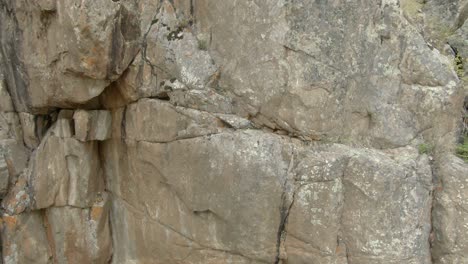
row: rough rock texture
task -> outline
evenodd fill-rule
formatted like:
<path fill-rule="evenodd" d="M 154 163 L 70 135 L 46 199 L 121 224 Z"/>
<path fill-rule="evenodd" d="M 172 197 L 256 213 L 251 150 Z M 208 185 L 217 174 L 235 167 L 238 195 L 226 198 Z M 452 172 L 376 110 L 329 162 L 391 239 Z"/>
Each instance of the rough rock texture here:
<path fill-rule="evenodd" d="M 366 0 L 358 1 L 254 0 L 232 1 L 206 0 L 115 0 L 111 1 L 1 0 L 0 5 L 0 178 L 2 262 L 8 264 L 48 263 L 181 264 L 258 263 L 287 264 L 455 264 L 468 263 L 468 163 L 455 155 L 455 148 L 463 136 L 463 103 L 468 97 L 468 0 Z"/>

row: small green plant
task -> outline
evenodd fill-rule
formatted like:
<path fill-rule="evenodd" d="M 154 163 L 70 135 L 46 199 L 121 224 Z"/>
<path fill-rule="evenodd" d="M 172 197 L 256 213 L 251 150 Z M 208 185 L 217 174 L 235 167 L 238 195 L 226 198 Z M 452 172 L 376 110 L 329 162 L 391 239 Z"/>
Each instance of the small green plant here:
<path fill-rule="evenodd" d="M 464 137 L 463 143 L 457 146 L 456 151 L 457 156 L 464 160 L 466 162 L 468 162 L 468 135 L 467 133 Z"/>
<path fill-rule="evenodd" d="M 208 44 L 206 40 L 202 39 L 198 39 L 198 49 L 203 50 L 205 50 L 205 52 L 208 48 Z"/>
<path fill-rule="evenodd" d="M 193 20 L 191 19 L 185 18 L 185 17 L 181 19 L 178 24 L 178 27 L 183 28 L 185 28 L 191 26 L 193 24 Z"/>
<path fill-rule="evenodd" d="M 429 144 L 423 143 L 424 144 L 420 144 L 418 147 L 419 154 L 430 154 L 433 150 L 433 146 Z"/>
<path fill-rule="evenodd" d="M 464 69 L 463 58 L 458 54 L 457 54 L 454 59 L 454 67 L 455 71 L 459 78 L 463 78 L 464 73 Z"/>

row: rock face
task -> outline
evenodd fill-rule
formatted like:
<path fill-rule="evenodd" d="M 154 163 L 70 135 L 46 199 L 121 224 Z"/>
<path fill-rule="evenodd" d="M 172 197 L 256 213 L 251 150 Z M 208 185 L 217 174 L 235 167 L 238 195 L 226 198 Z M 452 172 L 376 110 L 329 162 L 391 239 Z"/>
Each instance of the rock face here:
<path fill-rule="evenodd" d="M 303 0 L 227 1 L 209 0 L 115 1 L 2 0 L 0 4 L 0 180 L 2 262 L 8 264 L 48 263 L 181 264 L 255 263 L 292 264 L 449 264 L 468 263 L 468 163 L 455 155 L 455 149 L 463 135 L 463 112 L 467 96 L 468 52 L 468 1 L 458 0 L 307 1 Z"/>

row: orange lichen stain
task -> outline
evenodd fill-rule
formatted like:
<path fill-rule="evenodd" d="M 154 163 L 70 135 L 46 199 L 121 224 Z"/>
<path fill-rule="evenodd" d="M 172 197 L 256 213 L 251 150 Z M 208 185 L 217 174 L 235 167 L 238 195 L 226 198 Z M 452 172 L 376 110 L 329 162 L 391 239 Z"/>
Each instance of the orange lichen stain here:
<path fill-rule="evenodd" d="M 82 61 L 83 63 L 86 68 L 90 68 L 94 67 L 97 63 L 97 58 L 93 57 L 86 57 L 82 59 Z"/>
<path fill-rule="evenodd" d="M 336 249 L 335 253 L 338 255 L 342 253 L 343 249 L 341 246 L 337 246 Z"/>
<path fill-rule="evenodd" d="M 103 208 L 101 207 L 92 207 L 90 215 L 91 215 L 91 220 L 97 220 L 101 217 L 103 212 Z"/>
<path fill-rule="evenodd" d="M 7 225 L 5 226 L 9 229 L 14 229 L 16 227 L 17 223 L 17 218 L 14 216 L 3 216 L 3 222 Z"/>

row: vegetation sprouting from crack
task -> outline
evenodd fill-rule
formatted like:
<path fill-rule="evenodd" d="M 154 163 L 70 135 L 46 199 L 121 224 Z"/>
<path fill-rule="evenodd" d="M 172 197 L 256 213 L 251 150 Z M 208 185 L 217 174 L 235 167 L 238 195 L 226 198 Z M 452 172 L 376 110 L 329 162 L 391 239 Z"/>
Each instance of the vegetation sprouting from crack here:
<path fill-rule="evenodd" d="M 463 113 L 462 122 L 461 141 L 458 146 L 457 145 L 456 152 L 457 156 L 461 158 L 466 162 L 468 162 L 468 97 L 466 97 L 464 102 Z"/>

